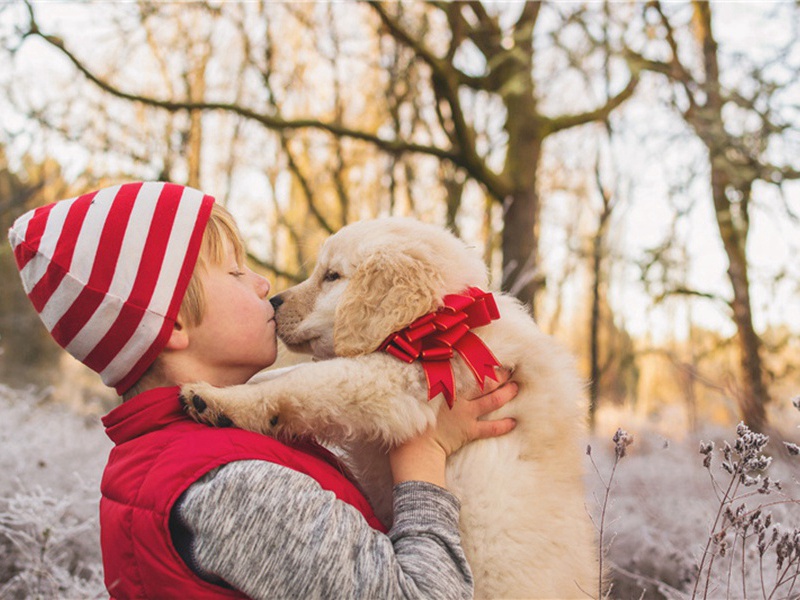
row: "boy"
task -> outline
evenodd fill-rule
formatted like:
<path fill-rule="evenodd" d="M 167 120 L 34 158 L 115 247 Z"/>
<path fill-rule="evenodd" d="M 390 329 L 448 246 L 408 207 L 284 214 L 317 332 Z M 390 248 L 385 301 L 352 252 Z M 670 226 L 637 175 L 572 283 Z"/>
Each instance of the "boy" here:
<path fill-rule="evenodd" d="M 514 397 L 513 383 L 442 412 L 436 427 L 391 451 L 396 521 L 387 533 L 358 488 L 335 458 L 311 439 L 289 444 L 233 428 L 212 429 L 189 420 L 181 410 L 177 385 L 200 380 L 217 385 L 241 384 L 276 360 L 275 314 L 268 300 L 269 283 L 245 266 L 243 243 L 229 214 L 204 193 L 170 183 L 132 183 L 105 189 L 31 211 L 14 222 L 9 235 L 25 289 L 51 334 L 67 351 L 96 371 L 125 401 L 102 419 L 114 444 L 101 484 L 101 535 L 106 585 L 113 598 L 329 598 L 470 597 L 472 578 L 459 543 L 457 500 L 443 488 L 445 458 L 469 441 L 509 432 L 514 422 L 478 420 Z"/>

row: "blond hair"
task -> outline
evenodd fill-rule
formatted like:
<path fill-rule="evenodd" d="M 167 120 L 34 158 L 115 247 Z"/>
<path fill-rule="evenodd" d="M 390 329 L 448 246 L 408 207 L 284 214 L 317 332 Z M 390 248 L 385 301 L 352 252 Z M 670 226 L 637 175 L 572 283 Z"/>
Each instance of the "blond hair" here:
<path fill-rule="evenodd" d="M 201 323 L 205 312 L 205 296 L 200 271 L 206 271 L 209 265 L 219 266 L 225 258 L 227 241 L 232 244 L 235 258 L 238 265 L 243 265 L 245 261 L 246 251 L 240 232 L 231 214 L 223 206 L 214 203 L 206 226 L 195 267 L 180 307 L 178 318 L 184 326 L 196 326 Z M 137 382 L 122 395 L 123 399 L 127 400 L 148 389 L 162 385 L 172 385 L 172 382 L 165 381 L 163 367 L 159 356 Z"/>
<path fill-rule="evenodd" d="M 194 271 L 184 296 L 178 316 L 181 321 L 190 326 L 196 326 L 201 323 L 205 310 L 205 298 L 201 279 L 198 274 L 202 270 L 206 270 L 209 264 L 220 265 L 224 259 L 226 242 L 232 242 L 235 257 L 238 265 L 243 265 L 246 257 L 246 252 L 241 235 L 230 213 L 222 206 L 215 203 L 205 230 L 200 251 Z"/>

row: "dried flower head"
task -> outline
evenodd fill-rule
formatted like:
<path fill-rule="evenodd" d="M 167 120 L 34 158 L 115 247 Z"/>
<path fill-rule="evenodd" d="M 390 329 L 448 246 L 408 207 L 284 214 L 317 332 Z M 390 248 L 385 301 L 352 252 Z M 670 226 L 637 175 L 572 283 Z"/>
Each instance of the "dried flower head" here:
<path fill-rule="evenodd" d="M 796 456 L 800 455 L 800 446 L 797 445 L 792 443 L 786 442 L 784 442 L 784 445 L 791 456 Z"/>
<path fill-rule="evenodd" d="M 756 485 L 761 482 L 760 476 L 752 477 L 744 473 L 740 474 L 740 483 L 747 487 L 751 486 Z"/>
<path fill-rule="evenodd" d="M 772 462 L 772 458 L 762 455 L 763 451 L 769 441 L 769 436 L 752 431 L 742 422 L 737 426 L 737 438 L 732 448 L 726 443 L 723 452 L 726 459 L 722 466 L 729 473 L 747 474 L 766 470 Z"/>
<path fill-rule="evenodd" d="M 782 568 L 784 561 L 791 556 L 795 548 L 792 538 L 789 532 L 785 532 L 781 537 L 776 546 L 777 564 L 778 571 Z"/>
<path fill-rule="evenodd" d="M 615 445 L 615 452 L 618 459 L 623 458 L 626 454 L 626 450 L 633 442 L 633 436 L 626 431 L 620 428 L 619 427 L 612 439 Z"/>
<path fill-rule="evenodd" d="M 707 443 L 701 441 L 699 450 L 700 454 L 704 455 L 703 466 L 708 469 L 710 467 L 712 460 L 712 454 L 715 445 L 713 441 Z"/>

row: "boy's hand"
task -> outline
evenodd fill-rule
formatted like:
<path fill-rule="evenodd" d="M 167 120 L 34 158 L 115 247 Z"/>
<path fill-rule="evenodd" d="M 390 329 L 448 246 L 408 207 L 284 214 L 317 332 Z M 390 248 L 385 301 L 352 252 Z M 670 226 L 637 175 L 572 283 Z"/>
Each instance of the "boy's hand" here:
<path fill-rule="evenodd" d="M 498 370 L 498 382 L 487 380 L 486 387 L 481 395 L 472 399 L 458 398 L 451 409 L 444 403 L 437 416 L 437 424 L 424 432 L 390 451 L 390 461 L 395 483 L 413 480 L 426 481 L 445 488 L 445 465 L 447 457 L 471 441 L 498 436 L 510 432 L 517 422 L 510 418 L 483 421 L 482 417 L 502 407 L 515 397 L 518 389 L 517 384 L 509 381 L 510 373 L 506 370 Z"/>
<path fill-rule="evenodd" d="M 502 407 L 516 396 L 518 389 L 517 384 L 509 380 L 512 373 L 504 369 L 497 369 L 498 381 L 487 379 L 484 390 L 479 396 L 469 399 L 457 398 L 452 409 L 443 403 L 437 415 L 437 423 L 432 432 L 435 439 L 445 452 L 449 456 L 471 441 L 504 435 L 512 430 L 517 423 L 512 419 L 482 420 L 480 419 Z"/>

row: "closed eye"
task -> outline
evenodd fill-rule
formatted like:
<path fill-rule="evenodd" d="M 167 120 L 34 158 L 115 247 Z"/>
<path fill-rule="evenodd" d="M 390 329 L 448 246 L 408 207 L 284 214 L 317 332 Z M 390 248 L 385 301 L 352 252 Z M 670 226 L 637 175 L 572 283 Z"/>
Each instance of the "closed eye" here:
<path fill-rule="evenodd" d="M 323 281 L 328 282 L 332 282 L 337 280 L 340 279 L 341 275 L 337 272 L 332 270 L 327 270 L 323 277 Z"/>

